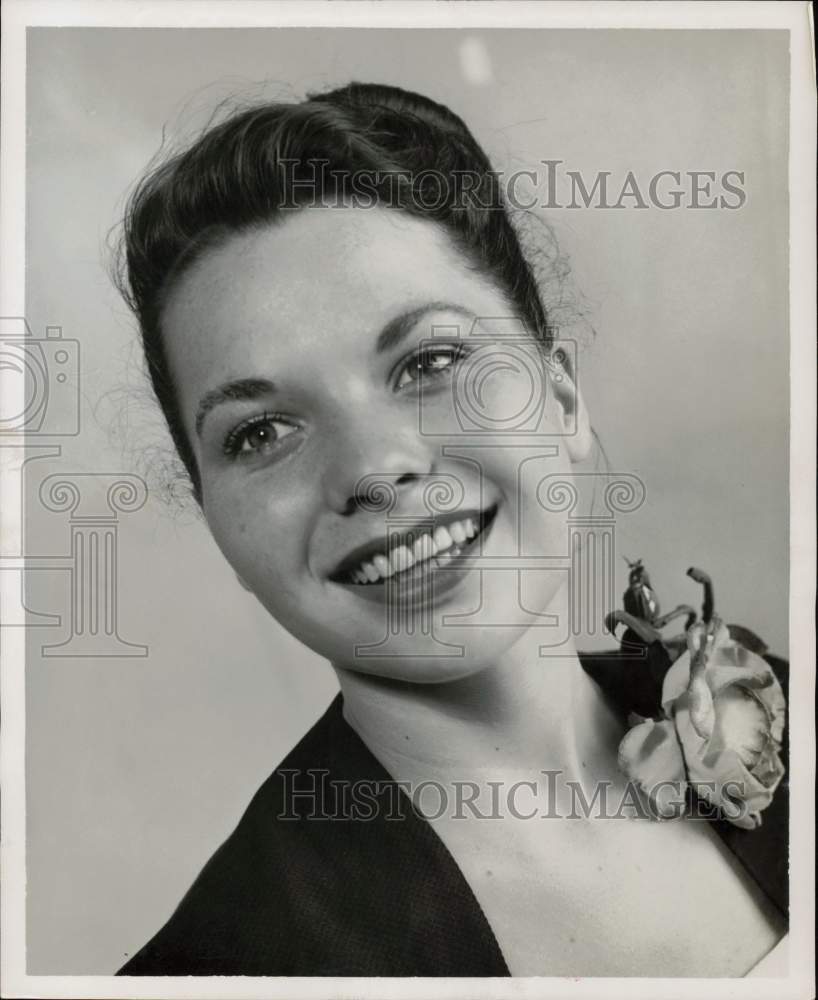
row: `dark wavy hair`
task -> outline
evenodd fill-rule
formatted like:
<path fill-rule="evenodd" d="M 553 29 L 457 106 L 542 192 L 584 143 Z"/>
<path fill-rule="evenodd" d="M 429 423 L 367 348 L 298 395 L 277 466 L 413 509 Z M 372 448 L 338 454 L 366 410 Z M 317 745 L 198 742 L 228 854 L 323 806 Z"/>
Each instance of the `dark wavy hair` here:
<path fill-rule="evenodd" d="M 118 288 L 138 320 L 149 377 L 197 499 L 201 503 L 200 479 L 193 450 L 185 432 L 164 345 L 161 324 L 163 307 L 172 284 L 204 252 L 237 233 L 267 224 L 314 204 L 342 204 L 351 198 L 428 218 L 441 226 L 467 262 L 505 294 L 533 336 L 548 344 L 549 333 L 539 287 L 505 203 L 499 176 L 463 121 L 448 108 L 421 95 L 391 86 L 354 83 L 295 103 L 273 102 L 242 110 L 206 130 L 192 145 L 148 172 L 138 183 L 126 205 L 115 278 Z"/>

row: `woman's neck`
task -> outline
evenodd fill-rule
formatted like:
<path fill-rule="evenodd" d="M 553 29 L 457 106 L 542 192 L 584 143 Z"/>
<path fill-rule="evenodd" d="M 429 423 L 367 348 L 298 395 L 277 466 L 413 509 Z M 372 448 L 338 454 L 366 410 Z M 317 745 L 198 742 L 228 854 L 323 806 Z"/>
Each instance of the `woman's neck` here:
<path fill-rule="evenodd" d="M 579 781 L 585 789 L 597 781 L 616 778 L 616 751 L 622 735 L 621 723 L 603 699 L 599 689 L 581 667 L 572 641 L 556 648 L 555 655 L 540 657 L 541 636 L 531 628 L 494 663 L 462 679 L 436 684 L 419 684 L 389 680 L 336 666 L 343 697 L 345 718 L 394 779 L 413 782 L 491 779 L 498 775 L 536 777 L 543 770 L 558 770 L 565 780 Z"/>

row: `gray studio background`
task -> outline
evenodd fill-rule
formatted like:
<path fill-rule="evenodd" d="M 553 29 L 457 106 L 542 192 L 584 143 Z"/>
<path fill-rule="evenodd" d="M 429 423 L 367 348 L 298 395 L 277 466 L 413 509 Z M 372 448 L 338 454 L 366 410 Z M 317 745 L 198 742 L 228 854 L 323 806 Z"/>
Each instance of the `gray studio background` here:
<path fill-rule="evenodd" d="M 234 92 L 292 94 L 358 79 L 393 83 L 425 92 L 462 114 L 500 168 L 514 169 L 552 157 L 590 176 L 600 169 L 646 179 L 658 170 L 743 170 L 748 201 L 739 211 L 559 210 L 549 214 L 599 333 L 583 358 L 581 387 L 615 470 L 638 473 L 648 487 L 647 505 L 617 526 L 617 551 L 644 558 L 665 609 L 701 596 L 684 571 L 694 563 L 712 572 L 723 617 L 754 627 L 778 654 L 788 653 L 787 35 L 761 31 L 551 31 L 30 29 L 28 33 L 27 318 L 36 337 L 55 324 L 81 343 L 81 433 L 62 440 L 62 455 L 27 466 L 27 553 L 62 554 L 70 547 L 68 515 L 46 511 L 38 499 L 39 482 L 50 473 L 138 472 L 161 483 L 161 425 L 141 385 L 134 327 L 106 276 L 104 246 L 128 188 L 158 148 L 163 126 L 201 115 Z M 41 654 L 43 643 L 60 641 L 60 629 L 30 628 L 27 665 L 28 971 L 34 974 L 109 974 L 160 927 L 210 854 L 231 830 L 256 788 L 322 711 L 337 689 L 330 669 L 278 628 L 239 584 L 193 513 L 167 507 L 154 493 L 140 511 L 120 517 L 118 609 L 121 638 L 148 646 L 147 658 L 53 658 Z M 65 616 L 70 612 L 67 573 L 28 573 L 28 607 Z M 626 584 L 626 566 L 620 561 L 617 594 Z"/>

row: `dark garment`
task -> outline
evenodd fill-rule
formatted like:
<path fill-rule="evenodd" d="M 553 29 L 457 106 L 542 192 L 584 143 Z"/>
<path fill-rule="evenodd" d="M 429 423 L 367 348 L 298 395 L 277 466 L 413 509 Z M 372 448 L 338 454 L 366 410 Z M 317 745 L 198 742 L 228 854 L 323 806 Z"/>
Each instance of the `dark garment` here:
<path fill-rule="evenodd" d="M 509 976 L 509 970 L 477 899 L 442 841 L 343 718 L 341 694 L 255 795 L 235 831 L 210 859 L 166 925 L 118 973 L 124 975 L 370 976 Z M 787 792 L 781 787 L 759 830 L 743 831 L 724 823 L 715 824 L 726 843 L 777 905 L 786 912 L 787 864 Z M 617 704 L 617 656 L 581 656 L 582 665 Z"/>

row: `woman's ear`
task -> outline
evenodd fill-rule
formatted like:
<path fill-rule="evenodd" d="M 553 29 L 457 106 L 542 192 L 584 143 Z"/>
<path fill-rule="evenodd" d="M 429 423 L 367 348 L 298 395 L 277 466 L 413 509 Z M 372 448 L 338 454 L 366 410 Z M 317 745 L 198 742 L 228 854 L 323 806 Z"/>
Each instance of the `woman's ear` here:
<path fill-rule="evenodd" d="M 564 441 L 571 463 L 582 462 L 590 453 L 593 442 L 593 434 L 588 412 L 580 391 L 573 376 L 565 362 L 554 361 L 552 357 L 548 365 L 551 387 L 556 405 L 557 418 L 561 423 L 565 436 Z"/>

